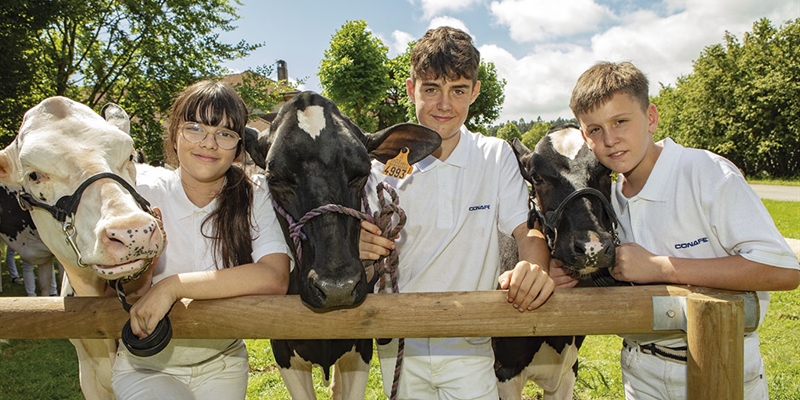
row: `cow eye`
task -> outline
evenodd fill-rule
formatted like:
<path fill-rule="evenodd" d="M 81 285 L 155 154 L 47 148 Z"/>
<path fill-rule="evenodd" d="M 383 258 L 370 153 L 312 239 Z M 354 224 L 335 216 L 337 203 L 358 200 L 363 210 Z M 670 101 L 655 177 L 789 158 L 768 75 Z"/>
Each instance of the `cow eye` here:
<path fill-rule="evenodd" d="M 31 172 L 28 174 L 28 178 L 32 181 L 35 182 L 39 180 L 40 176 L 40 174 L 36 172 Z"/>
<path fill-rule="evenodd" d="M 532 173 L 531 175 L 532 183 L 537 185 L 542 183 L 542 176 L 537 173 Z"/>

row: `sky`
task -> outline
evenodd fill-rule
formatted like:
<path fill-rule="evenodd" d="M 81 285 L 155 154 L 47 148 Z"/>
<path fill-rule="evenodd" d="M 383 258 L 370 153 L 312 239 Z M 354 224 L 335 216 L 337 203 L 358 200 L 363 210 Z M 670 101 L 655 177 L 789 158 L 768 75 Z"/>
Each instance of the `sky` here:
<path fill-rule="evenodd" d="M 300 89 L 321 92 L 317 71 L 332 37 L 347 21 L 365 20 L 369 30 L 389 48 L 388 58 L 392 58 L 405 50 L 407 43 L 421 37 L 427 29 L 445 25 L 463 29 L 471 35 L 484 61 L 494 62 L 499 77 L 506 80 L 505 99 L 497 124 L 522 118 L 526 120 L 572 118 L 568 105 L 571 92 L 579 75 L 597 61 L 631 61 L 649 77 L 651 95 L 656 95 L 663 84 L 675 86 L 678 77 L 692 73 L 693 63 L 707 46 L 723 43 L 726 31 L 741 39 L 744 32 L 751 31 L 753 23 L 761 18 L 769 18 L 775 28 L 800 16 L 800 0 L 493 0 L 241 0 L 235 31 L 221 33 L 222 40 L 233 44 L 242 40 L 264 45 L 244 59 L 233 60 L 223 65 L 235 71 L 241 71 L 282 60 L 286 61 L 289 78 L 306 80 Z"/>

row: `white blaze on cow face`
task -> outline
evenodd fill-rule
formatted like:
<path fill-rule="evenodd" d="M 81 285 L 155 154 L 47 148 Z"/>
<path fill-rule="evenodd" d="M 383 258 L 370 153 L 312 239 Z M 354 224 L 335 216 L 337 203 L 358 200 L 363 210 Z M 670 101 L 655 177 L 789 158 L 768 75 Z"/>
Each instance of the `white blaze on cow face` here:
<path fill-rule="evenodd" d="M 312 138 L 316 139 L 325 127 L 326 125 L 323 107 L 319 106 L 309 106 L 302 110 L 297 110 L 298 125 L 301 129 L 308 133 Z"/>
<path fill-rule="evenodd" d="M 581 134 L 575 135 L 573 130 L 569 129 L 565 129 L 549 134 L 554 150 L 560 154 L 572 160 L 575 159 L 584 143 Z"/>

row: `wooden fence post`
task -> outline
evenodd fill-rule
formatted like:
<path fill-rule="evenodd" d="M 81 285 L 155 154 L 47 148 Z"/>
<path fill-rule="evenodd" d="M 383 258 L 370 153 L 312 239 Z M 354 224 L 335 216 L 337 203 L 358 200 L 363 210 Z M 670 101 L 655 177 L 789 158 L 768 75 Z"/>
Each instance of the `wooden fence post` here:
<path fill-rule="evenodd" d="M 724 400 L 743 400 L 743 368 L 744 302 L 741 297 L 725 294 L 706 294 L 692 293 L 687 296 L 687 314 L 688 370 L 687 383 L 689 400 L 719 399 Z"/>

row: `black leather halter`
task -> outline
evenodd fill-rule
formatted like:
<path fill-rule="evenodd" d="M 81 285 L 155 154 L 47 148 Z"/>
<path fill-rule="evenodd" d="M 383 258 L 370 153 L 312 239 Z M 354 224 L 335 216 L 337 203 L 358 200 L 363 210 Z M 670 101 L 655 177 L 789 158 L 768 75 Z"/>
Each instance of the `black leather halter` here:
<path fill-rule="evenodd" d="M 533 220 L 539 220 L 543 226 L 543 230 L 547 239 L 549 247 L 553 249 L 558 236 L 558 227 L 563 217 L 563 213 L 567 205 L 576 199 L 588 196 L 595 197 L 599 199 L 607 215 L 612 220 L 612 225 L 611 234 L 615 244 L 619 245 L 619 239 L 616 230 L 618 224 L 618 220 L 614 211 L 610 204 L 603 194 L 597 189 L 586 187 L 575 191 L 569 194 L 559 205 L 555 210 L 543 212 L 538 204 L 535 200 L 535 192 L 530 193 L 532 205 L 529 211 L 528 227 L 532 230 Z"/>
<path fill-rule="evenodd" d="M 133 197 L 142 209 L 152 214 L 149 202 L 140 195 L 136 191 L 131 185 L 120 176 L 110 172 L 103 172 L 90 177 L 79 186 L 72 195 L 64 196 L 59 199 L 54 205 L 51 205 L 41 202 L 25 191 L 18 192 L 18 200 L 22 208 L 29 211 L 34 207 L 45 209 L 58 221 L 64 223 L 68 217 L 74 216 L 81 199 L 82 195 L 86 188 L 94 182 L 100 179 L 107 178 L 114 180 L 123 186 Z"/>
<path fill-rule="evenodd" d="M 126 181 L 120 176 L 110 172 L 103 172 L 91 176 L 81 183 L 74 193 L 70 195 L 61 197 L 54 205 L 49 205 L 38 200 L 28 193 L 23 190 L 17 193 L 18 202 L 23 210 L 30 211 L 34 208 L 40 208 L 47 211 L 58 221 L 62 223 L 62 230 L 65 234 L 67 243 L 71 246 L 77 257 L 77 265 L 83 268 L 87 267 L 83 260 L 74 238 L 76 233 L 72 220 L 79 204 L 83 193 L 87 187 L 99 179 L 108 178 L 114 180 L 125 188 L 143 210 L 156 217 L 156 215 L 151 208 L 149 202 L 143 197 Z"/>

